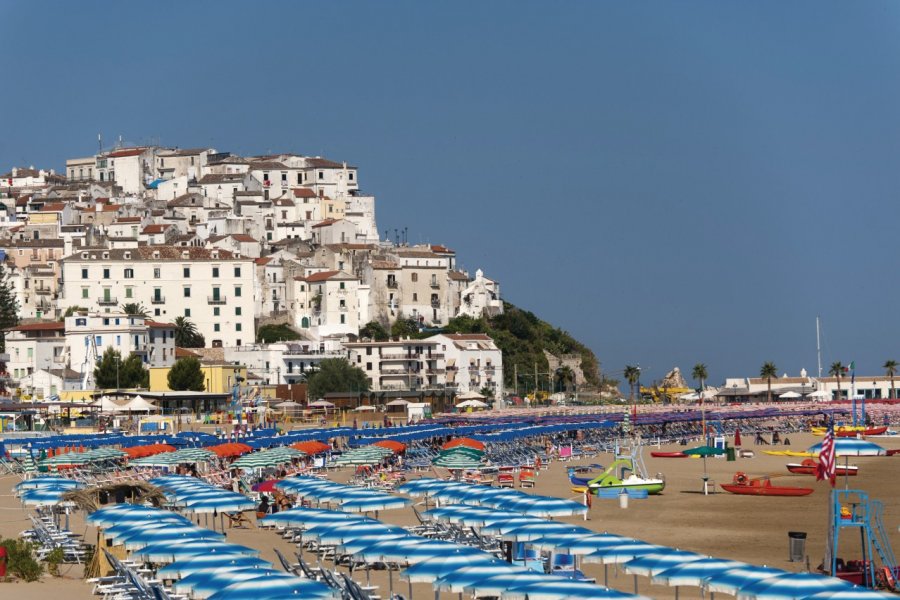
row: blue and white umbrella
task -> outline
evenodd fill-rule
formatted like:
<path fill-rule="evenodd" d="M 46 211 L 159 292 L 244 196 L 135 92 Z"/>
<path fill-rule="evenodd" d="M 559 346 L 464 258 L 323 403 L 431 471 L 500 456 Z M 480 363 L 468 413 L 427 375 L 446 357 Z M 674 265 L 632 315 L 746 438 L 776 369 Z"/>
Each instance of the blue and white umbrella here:
<path fill-rule="evenodd" d="M 20 501 L 27 506 L 46 506 L 55 505 L 63 501 L 62 494 L 70 490 L 60 489 L 55 489 L 39 488 L 24 491 L 20 496 Z"/>
<path fill-rule="evenodd" d="M 263 577 L 232 584 L 208 598 L 212 600 L 272 600 L 279 598 L 294 597 L 298 599 L 303 598 L 337 598 L 336 594 L 327 586 L 320 583 L 298 578 L 279 578 L 274 580 Z"/>
<path fill-rule="evenodd" d="M 546 582 L 549 578 L 546 574 L 534 572 L 520 573 L 500 574 L 485 578 L 464 587 L 464 592 L 472 594 L 476 596 L 500 596 L 502 592 L 517 588 L 521 588 L 534 583 Z"/>
<path fill-rule="evenodd" d="M 625 544 L 638 543 L 638 540 L 611 534 L 596 534 L 568 543 L 563 543 L 557 546 L 557 551 L 561 553 L 576 555 L 584 555 L 593 553 L 599 550 Z"/>
<path fill-rule="evenodd" d="M 121 541 L 127 550 L 135 550 L 156 544 L 178 544 L 186 542 L 205 541 L 220 541 L 224 539 L 223 535 L 207 530 L 196 529 L 189 531 L 177 531 L 155 530 L 148 532 L 139 532 Z"/>
<path fill-rule="evenodd" d="M 211 572 L 198 572 L 189 575 L 174 583 L 174 588 L 177 593 L 186 593 L 197 599 L 204 599 L 235 583 L 266 577 L 272 580 L 283 578 L 297 579 L 296 577 L 286 572 L 272 569 L 249 567 Z"/>
<path fill-rule="evenodd" d="M 259 551 L 236 544 L 212 541 L 183 542 L 176 546 L 165 544 L 154 544 L 135 551 L 132 557 L 159 563 L 170 562 L 191 557 L 207 555 L 231 555 L 236 554 L 257 556 Z"/>
<path fill-rule="evenodd" d="M 436 591 L 456 593 L 462 593 L 467 586 L 489 577 L 503 574 L 530 573 L 534 572 L 522 567 L 516 567 L 504 562 L 500 562 L 457 569 L 441 577 L 432 583 Z"/>
<path fill-rule="evenodd" d="M 527 515 L 546 517 L 567 516 L 586 513 L 587 507 L 580 503 L 565 499 L 548 497 L 535 497 L 533 498 L 524 498 L 508 503 L 503 502 L 497 503 L 498 507 L 508 510 L 517 511 Z"/>
<path fill-rule="evenodd" d="M 508 569 L 509 564 L 487 554 L 481 555 L 465 553 L 458 553 L 451 555 L 431 558 L 410 566 L 401 573 L 400 579 L 415 583 L 432 583 L 436 580 L 467 567 L 472 567 L 501 565 Z"/>
<path fill-rule="evenodd" d="M 782 600 L 803 599 L 818 592 L 843 591 L 852 589 L 852 585 L 841 579 L 810 573 L 791 573 L 788 574 L 752 583 L 740 589 L 737 594 L 737 600 Z"/>
<path fill-rule="evenodd" d="M 851 438 L 836 438 L 834 441 L 835 451 L 835 455 L 839 457 L 844 456 L 882 456 L 887 454 L 887 451 L 882 447 L 872 442 L 866 440 Z M 808 453 L 817 454 L 821 453 L 822 441 L 808 448 Z"/>
<path fill-rule="evenodd" d="M 202 514 L 232 512 L 236 512 L 253 509 L 257 505 L 252 500 L 239 494 L 233 494 L 230 496 L 226 496 L 219 498 L 205 498 L 194 501 L 190 501 L 186 502 L 185 507 L 186 512 Z"/>
<path fill-rule="evenodd" d="M 127 504 L 119 504 L 102 508 L 90 514 L 86 517 L 86 522 L 102 527 L 108 527 L 122 520 L 128 519 L 132 520 L 145 518 L 148 522 L 158 518 L 166 517 L 185 518 L 173 513 L 159 509 Z"/>
<path fill-rule="evenodd" d="M 670 551 L 641 556 L 624 563 L 623 569 L 626 573 L 634 575 L 653 576 L 672 567 L 707 558 L 703 555 L 691 552 L 671 549 Z"/>
<path fill-rule="evenodd" d="M 404 531 L 392 531 L 383 533 L 365 535 L 344 542 L 336 546 L 335 552 L 339 554 L 346 554 L 355 555 L 377 544 L 389 541 L 393 541 L 398 543 L 420 539 Z"/>
<path fill-rule="evenodd" d="M 722 573 L 714 574 L 707 578 L 703 588 L 712 593 L 726 593 L 735 596 L 741 588 L 763 580 L 788 574 L 785 570 L 762 566 L 747 565 L 739 568 L 731 569 Z"/>
<path fill-rule="evenodd" d="M 588 536 L 580 533 L 555 533 L 546 535 L 539 538 L 530 540 L 527 545 L 532 548 L 543 551 L 556 551 L 560 546 L 576 542 Z"/>
<path fill-rule="evenodd" d="M 272 564 L 262 559 L 246 555 L 202 555 L 189 559 L 176 561 L 161 568 L 157 571 L 157 578 L 162 579 L 168 579 L 183 578 L 195 572 L 224 569 L 235 569 L 249 567 L 271 568 Z"/>
<path fill-rule="evenodd" d="M 521 587 L 502 592 L 501 597 L 505 600 L 560 600 L 572 598 L 586 599 L 625 598 L 644 598 L 640 596 L 627 594 L 618 591 L 593 584 L 569 579 L 547 577 L 547 581 L 539 583 L 534 583 Z"/>
<path fill-rule="evenodd" d="M 48 476 L 46 477 L 40 477 L 23 481 L 13 486 L 16 492 L 32 489 L 50 488 L 51 489 L 83 489 L 85 485 L 77 481 L 60 477 Z"/>
<path fill-rule="evenodd" d="M 549 521 L 545 521 L 541 523 L 522 525 L 506 531 L 502 533 L 502 539 L 513 541 L 522 541 L 526 542 L 538 539 L 548 535 L 568 533 L 580 533 L 585 537 L 591 535 L 592 531 L 582 528 L 578 528 L 564 523 L 560 523 Z"/>
<path fill-rule="evenodd" d="M 854 589 L 845 591 L 824 592 L 815 594 L 807 597 L 806 600 L 863 600 L 896 599 L 896 595 L 890 595 L 863 588 Z"/>
<path fill-rule="evenodd" d="M 679 565 L 672 566 L 662 571 L 653 574 L 652 583 L 656 584 L 667 585 L 671 587 L 686 586 L 702 586 L 706 579 L 717 574 L 723 573 L 729 570 L 746 566 L 748 564 L 738 561 L 710 558 L 706 558 Z"/>
<path fill-rule="evenodd" d="M 395 496 L 385 495 L 377 497 L 371 497 L 351 498 L 341 503 L 341 509 L 356 512 L 374 512 L 384 510 L 404 508 L 408 506 L 412 503 L 407 499 Z"/>
<path fill-rule="evenodd" d="M 622 544 L 601 549 L 589 554 L 584 555 L 583 562 L 596 562 L 604 564 L 614 564 L 626 562 L 640 556 L 655 553 L 663 552 L 668 549 L 663 546 L 655 545 L 642 542 L 636 542 Z"/>

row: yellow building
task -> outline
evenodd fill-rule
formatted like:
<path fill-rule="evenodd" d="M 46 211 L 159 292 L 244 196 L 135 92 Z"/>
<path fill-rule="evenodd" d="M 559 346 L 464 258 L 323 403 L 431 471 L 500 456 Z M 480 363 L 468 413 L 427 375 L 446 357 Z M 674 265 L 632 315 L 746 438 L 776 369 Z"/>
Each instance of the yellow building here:
<path fill-rule="evenodd" d="M 224 364 L 211 364 L 205 365 L 201 363 L 201 371 L 203 372 L 206 392 L 215 393 L 231 393 L 235 380 L 235 376 L 242 377 L 242 387 L 246 387 L 247 370 L 245 366 Z M 153 392 L 162 392 L 171 391 L 168 385 L 168 374 L 171 367 L 150 367 L 149 390 Z"/>

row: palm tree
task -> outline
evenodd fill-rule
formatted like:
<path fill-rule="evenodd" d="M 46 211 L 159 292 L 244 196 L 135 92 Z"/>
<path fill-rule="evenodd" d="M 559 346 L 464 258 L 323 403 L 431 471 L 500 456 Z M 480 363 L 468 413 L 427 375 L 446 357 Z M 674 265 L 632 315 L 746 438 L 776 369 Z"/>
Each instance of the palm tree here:
<path fill-rule="evenodd" d="M 702 401 L 702 395 L 704 388 L 704 383 L 708 376 L 707 366 L 703 363 L 698 363 L 693 367 L 692 374 L 692 378 L 699 382 L 701 399 Z"/>
<path fill-rule="evenodd" d="M 148 315 L 148 311 L 142 304 L 138 303 L 126 303 L 121 305 L 121 309 L 126 315 L 133 316 L 138 316 L 146 318 Z"/>
<path fill-rule="evenodd" d="M 837 362 L 832 363 L 829 369 L 829 375 L 836 377 L 837 382 L 838 400 L 842 399 L 841 385 L 840 381 L 843 374 L 843 364 L 839 361 L 835 361 Z"/>
<path fill-rule="evenodd" d="M 777 377 L 777 366 L 772 362 L 765 362 L 762 366 L 760 372 L 760 377 L 767 379 L 767 394 L 768 402 L 772 402 L 771 383 L 772 377 Z"/>
<path fill-rule="evenodd" d="M 634 395 L 635 387 L 640 378 L 640 368 L 636 366 L 627 365 L 624 370 L 624 377 L 629 382 L 630 388 L 630 400 L 634 402 Z"/>
<path fill-rule="evenodd" d="M 175 317 L 175 345 L 184 348 L 197 347 L 203 336 L 200 335 L 195 325 L 190 320 L 183 316 Z"/>
<path fill-rule="evenodd" d="M 892 399 L 896 397 L 896 392 L 894 383 L 894 379 L 898 365 L 897 361 L 893 360 L 887 360 L 883 366 L 885 370 L 886 374 L 890 379 L 891 385 L 891 389 L 888 397 Z"/>

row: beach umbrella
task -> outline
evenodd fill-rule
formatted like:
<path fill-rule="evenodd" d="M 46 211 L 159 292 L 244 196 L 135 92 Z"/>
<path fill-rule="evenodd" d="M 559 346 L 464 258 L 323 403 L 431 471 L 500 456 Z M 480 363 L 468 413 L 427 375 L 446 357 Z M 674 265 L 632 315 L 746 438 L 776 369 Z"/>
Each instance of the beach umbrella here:
<path fill-rule="evenodd" d="M 882 456 L 887 454 L 886 450 L 882 447 L 872 442 L 865 440 L 850 438 L 839 438 L 834 439 L 835 456 Z M 817 455 L 821 452 L 822 442 L 812 445 L 808 450 L 809 453 Z"/>
<path fill-rule="evenodd" d="M 48 506 L 57 504 L 62 501 L 62 494 L 70 490 L 64 489 L 53 489 L 42 488 L 24 491 L 20 496 L 20 501 L 27 506 Z"/>
<path fill-rule="evenodd" d="M 135 551 L 132 557 L 158 563 L 174 561 L 191 557 L 210 555 L 228 555 L 239 554 L 257 556 L 259 551 L 236 544 L 207 540 L 205 541 L 189 541 L 175 546 L 168 544 L 154 544 Z"/>
<path fill-rule="evenodd" d="M 305 512 L 297 513 L 292 510 L 284 511 L 263 517 L 260 522 L 267 525 L 282 527 L 308 527 L 328 523 L 335 524 L 339 523 L 346 527 L 351 527 L 361 523 L 378 522 L 362 516 L 332 511 L 324 511 L 318 514 Z M 302 509 L 306 511 L 311 509 Z"/>
<path fill-rule="evenodd" d="M 445 489 L 450 482 L 432 478 L 420 478 L 406 483 L 398 487 L 396 491 L 415 497 L 422 495 L 429 494 L 434 491 Z"/>
<path fill-rule="evenodd" d="M 194 599 L 203 599 L 212 595 L 230 585 L 243 581 L 252 580 L 263 577 L 274 579 L 284 578 L 297 579 L 294 575 L 281 571 L 258 567 L 243 567 L 228 571 L 196 572 L 191 574 L 174 583 L 174 590 L 178 593 L 189 593 Z"/>
<path fill-rule="evenodd" d="M 630 543 L 625 543 L 618 545 L 600 549 L 584 556 L 583 560 L 586 562 L 596 562 L 604 564 L 613 564 L 626 562 L 636 557 L 654 553 L 658 553 L 666 551 L 666 547 L 638 541 Z"/>
<path fill-rule="evenodd" d="M 85 519 L 88 523 L 101 527 L 109 527 L 121 522 L 149 522 L 161 520 L 172 521 L 180 521 L 190 523 L 188 519 L 175 513 L 154 508 L 125 504 L 121 504 L 100 509 L 88 515 Z"/>
<path fill-rule="evenodd" d="M 639 596 L 627 594 L 593 584 L 565 578 L 553 577 L 546 577 L 546 581 L 534 583 L 502 592 L 501 597 L 505 600 L 558 600 L 572 598 L 578 598 L 587 600 L 596 598 L 600 599 L 607 598 L 642 598 Z"/>
<path fill-rule="evenodd" d="M 586 537 L 583 533 L 554 533 L 553 534 L 545 535 L 527 542 L 528 546 L 537 550 L 546 551 L 555 551 L 559 546 L 577 541 Z"/>
<path fill-rule="evenodd" d="M 317 454 L 329 451 L 332 448 L 327 444 L 313 440 L 311 441 L 304 441 L 291 444 L 291 447 L 306 454 L 311 456 Z"/>
<path fill-rule="evenodd" d="M 507 531 L 502 534 L 502 539 L 513 541 L 523 541 L 525 542 L 538 539 L 549 534 L 560 534 L 566 532 L 572 532 L 573 527 L 568 524 L 549 521 L 545 521 L 540 523 L 530 523 L 519 526 Z M 585 537 L 591 535 L 591 531 L 584 528 L 573 528 L 578 531 Z"/>
<path fill-rule="evenodd" d="M 499 505 L 506 509 L 519 512 L 528 515 L 545 517 L 566 516 L 587 512 L 587 507 L 580 503 L 565 499 L 548 497 L 534 497 L 525 497 L 508 503 L 498 502 Z"/>
<path fill-rule="evenodd" d="M 136 522 L 130 521 L 125 522 L 121 522 L 107 528 L 102 532 L 104 537 L 117 543 L 120 541 L 143 532 L 148 533 L 158 531 L 172 531 L 178 533 L 201 530 L 189 521 L 185 522 L 169 521 L 151 521 L 153 522 L 141 521 Z"/>
<path fill-rule="evenodd" d="M 436 591 L 455 593 L 462 593 L 467 585 L 471 585 L 488 577 L 504 574 L 513 574 L 518 573 L 523 574 L 534 573 L 523 567 L 516 567 L 501 561 L 493 563 L 456 569 L 434 581 L 433 586 Z"/>
<path fill-rule="evenodd" d="M 872 600 L 896 598 L 896 595 L 890 595 L 863 588 L 851 589 L 853 590 L 822 592 L 806 597 L 806 600 Z"/>
<path fill-rule="evenodd" d="M 440 578 L 457 571 L 469 567 L 501 565 L 508 569 L 509 564 L 486 554 L 453 553 L 455 554 L 427 559 L 410 566 L 400 574 L 400 579 L 415 583 L 431 583 Z"/>
<path fill-rule="evenodd" d="M 407 499 L 385 494 L 379 497 L 361 498 L 352 498 L 345 501 L 341 504 L 341 509 L 356 512 L 374 512 L 384 510 L 403 508 L 408 506 L 412 503 Z"/>
<path fill-rule="evenodd" d="M 819 592 L 843 591 L 852 589 L 852 585 L 841 579 L 810 573 L 790 573 L 783 575 L 764 579 L 747 585 L 739 590 L 737 594 L 737 600 L 783 600 L 802 599 Z"/>
<path fill-rule="evenodd" d="M 686 564 L 706 558 L 703 555 L 687 551 L 671 550 L 672 551 L 655 554 L 649 554 L 631 560 L 623 564 L 623 569 L 626 573 L 634 575 L 653 576 L 670 568 L 679 565 Z"/>
<path fill-rule="evenodd" d="M 717 448 L 705 445 L 700 446 L 688 449 L 682 451 L 683 454 L 691 456 L 708 457 L 718 455 L 723 455 L 727 452 L 722 448 Z"/>
<path fill-rule="evenodd" d="M 502 592 L 517 588 L 524 587 L 533 583 L 546 582 L 549 576 L 543 573 L 531 572 L 527 573 L 508 573 L 500 574 L 485 578 L 465 586 L 462 590 L 466 593 L 470 593 L 476 596 L 500 596 Z"/>
<path fill-rule="evenodd" d="M 355 555 L 373 546 L 388 541 L 394 541 L 401 542 L 418 539 L 402 529 L 395 529 L 379 533 L 371 533 L 356 537 L 347 537 L 343 542 L 336 546 L 335 552 L 339 554 L 351 555 Z"/>
<path fill-rule="evenodd" d="M 185 504 L 185 511 L 198 514 L 233 512 L 238 512 L 252 509 L 256 507 L 256 503 L 248 498 L 238 494 L 232 494 L 227 496 L 207 498 L 201 498 L 194 501 L 187 501 Z"/>
<path fill-rule="evenodd" d="M 562 543 L 557 547 L 557 551 L 561 553 L 576 555 L 583 555 L 590 554 L 599 550 L 631 543 L 638 543 L 636 539 L 610 534 L 597 534 L 568 543 Z"/>
<path fill-rule="evenodd" d="M 406 445 L 400 442 L 393 440 L 381 440 L 376 442 L 372 444 L 372 446 L 381 447 L 391 450 L 395 454 L 405 451 Z"/>
<path fill-rule="evenodd" d="M 762 566 L 748 565 L 708 576 L 704 584 L 704 588 L 711 593 L 726 593 L 732 595 L 736 595 L 740 589 L 751 584 L 767 579 L 787 574 L 787 572 L 780 569 Z"/>
<path fill-rule="evenodd" d="M 741 428 L 737 428 L 735 429 L 734 438 L 734 446 L 739 448 L 742 444 L 740 429 Z"/>
<path fill-rule="evenodd" d="M 703 558 L 677 565 L 670 565 L 667 569 L 652 574 L 652 583 L 667 585 L 671 587 L 684 586 L 702 586 L 706 579 L 714 575 L 723 573 L 732 569 L 744 567 L 748 563 L 730 560 L 711 558 Z"/>
<path fill-rule="evenodd" d="M 335 593 L 324 584 L 294 577 L 271 579 L 263 577 L 232 584 L 209 597 L 210 600 L 273 600 L 277 598 L 291 597 L 298 598 L 336 598 Z"/>
<path fill-rule="evenodd" d="M 184 542 L 189 542 L 211 540 L 220 541 L 224 539 L 224 535 L 208 530 L 196 529 L 189 531 L 178 532 L 176 531 L 168 531 L 164 530 L 152 530 L 148 532 L 137 532 L 129 537 L 121 540 L 127 550 L 134 550 L 155 544 L 176 544 Z"/>
<path fill-rule="evenodd" d="M 435 466 L 454 470 L 463 469 L 476 469 L 482 466 L 482 462 L 481 458 L 477 458 L 463 453 L 450 453 L 437 457 L 431 462 Z"/>
<path fill-rule="evenodd" d="M 455 438 L 443 444 L 442 449 L 449 449 L 461 446 L 483 451 L 485 450 L 485 444 L 477 440 L 460 436 L 459 438 Z"/>
<path fill-rule="evenodd" d="M 78 481 L 60 477 L 47 476 L 26 480 L 19 483 L 14 486 L 15 491 L 22 491 L 32 489 L 48 488 L 55 489 L 80 489 L 86 486 Z"/>
<path fill-rule="evenodd" d="M 162 579 L 169 579 L 182 578 L 199 571 L 206 571 L 210 569 L 233 569 L 256 566 L 265 568 L 272 567 L 271 563 L 256 557 L 245 555 L 218 555 L 200 556 L 190 559 L 176 561 L 161 568 L 157 571 L 157 578 Z"/>
<path fill-rule="evenodd" d="M 304 537 L 319 540 L 320 544 L 329 545 L 342 543 L 346 540 L 350 540 L 367 535 L 376 535 L 398 531 L 408 534 L 405 530 L 375 521 L 370 523 L 355 523 L 351 526 L 341 523 L 328 523 L 314 526 L 304 532 Z"/>

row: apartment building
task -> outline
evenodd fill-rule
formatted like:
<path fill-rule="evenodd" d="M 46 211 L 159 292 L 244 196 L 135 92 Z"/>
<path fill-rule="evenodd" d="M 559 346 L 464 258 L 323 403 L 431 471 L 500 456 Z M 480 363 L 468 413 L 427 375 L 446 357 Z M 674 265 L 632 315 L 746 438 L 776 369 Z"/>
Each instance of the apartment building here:
<path fill-rule="evenodd" d="M 60 300 L 60 309 L 76 306 L 103 313 L 110 313 L 123 303 L 137 303 L 146 307 L 154 320 L 174 321 L 179 315 L 188 318 L 205 338 L 208 347 L 238 346 L 255 338 L 254 315 L 256 279 L 253 259 L 222 250 L 193 247 L 158 246 L 143 246 L 130 249 L 82 249 L 63 259 L 63 294 Z"/>
<path fill-rule="evenodd" d="M 484 389 L 490 389 L 494 398 L 499 398 L 502 393 L 503 373 L 503 364 L 502 353 L 491 338 L 485 334 L 439 334 L 428 338 L 429 341 L 437 342 L 439 352 L 445 355 L 446 369 L 446 383 L 448 387 L 453 387 L 458 393 L 479 392 Z"/>
<path fill-rule="evenodd" d="M 433 340 L 406 340 L 348 342 L 344 344 L 349 362 L 364 371 L 369 379 L 372 391 L 401 390 L 412 390 L 443 388 L 446 384 L 446 366 L 445 355 L 441 350 L 440 342 Z"/>

